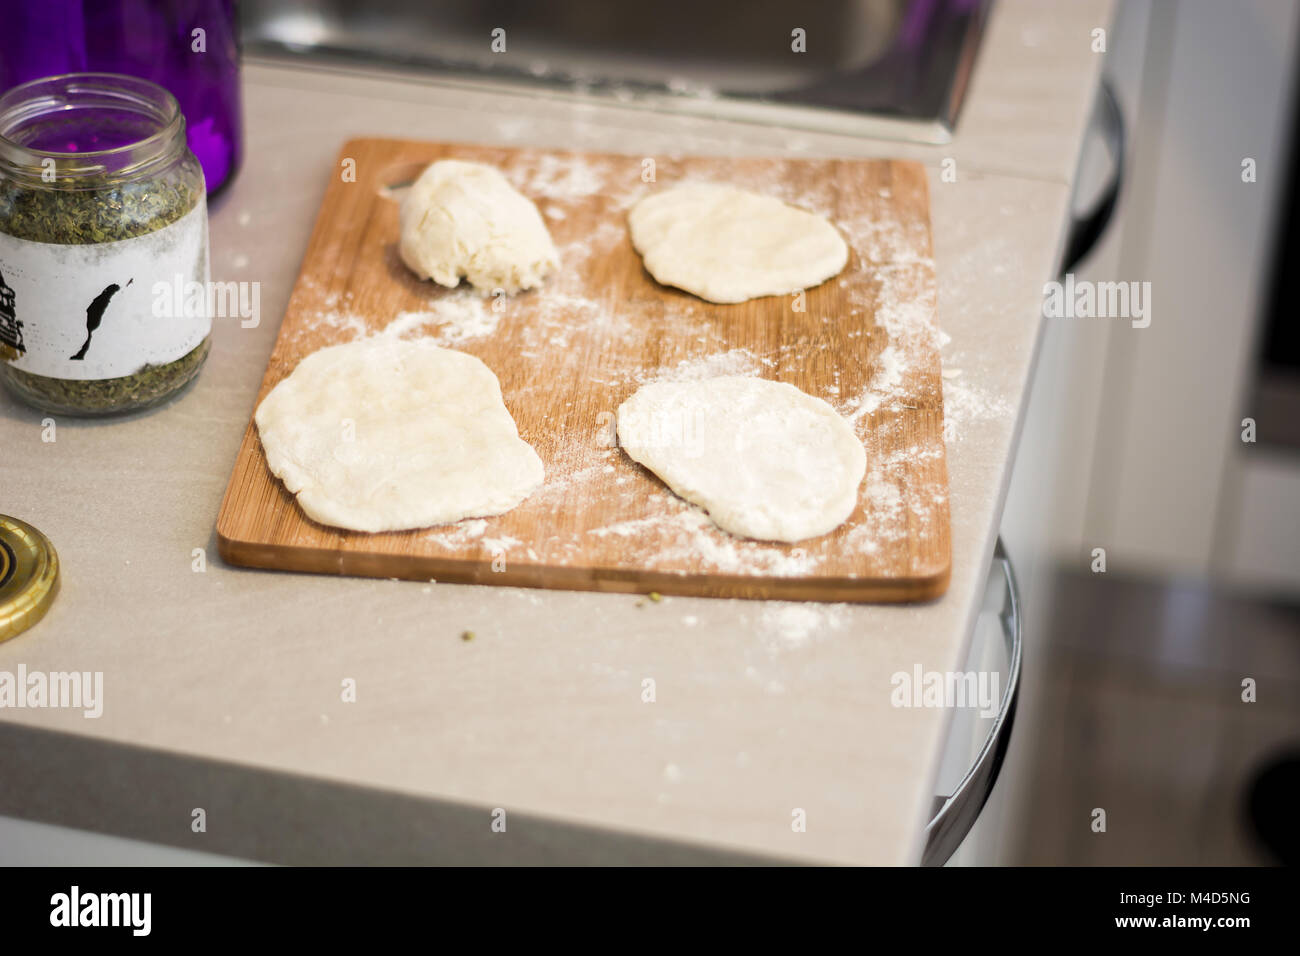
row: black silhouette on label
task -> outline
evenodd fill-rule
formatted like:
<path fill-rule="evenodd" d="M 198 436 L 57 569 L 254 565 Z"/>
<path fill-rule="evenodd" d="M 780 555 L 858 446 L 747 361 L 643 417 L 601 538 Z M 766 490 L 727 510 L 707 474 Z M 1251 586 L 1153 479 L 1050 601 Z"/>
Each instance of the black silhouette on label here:
<path fill-rule="evenodd" d="M 16 318 L 14 290 L 5 281 L 2 273 L 0 273 L 0 358 L 11 359 L 26 351 L 22 334 L 23 323 Z M 6 347 L 10 350 L 12 354 L 6 354 Z"/>
<path fill-rule="evenodd" d="M 90 345 L 93 333 L 98 329 L 102 321 L 103 315 L 111 299 L 122 288 L 114 283 L 106 287 L 92 302 L 86 309 L 86 319 L 87 335 L 85 341 L 78 352 L 69 358 L 75 361 L 83 360 Z M 127 282 L 127 287 L 132 284 L 133 278 Z"/>

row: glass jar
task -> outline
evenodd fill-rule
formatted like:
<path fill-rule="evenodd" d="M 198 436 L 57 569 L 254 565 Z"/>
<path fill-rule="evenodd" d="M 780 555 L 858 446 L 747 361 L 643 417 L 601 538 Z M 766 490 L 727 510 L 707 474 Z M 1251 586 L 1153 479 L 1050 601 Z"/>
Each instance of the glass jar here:
<path fill-rule="evenodd" d="M 42 410 L 81 415 L 110 414 L 144 408 L 166 399 L 195 378 L 209 351 L 207 200 L 202 169 L 186 143 L 185 122 L 175 99 L 161 87 L 144 79 L 104 73 L 79 73 L 41 79 L 17 86 L 0 96 L 0 379 L 15 396 Z"/>

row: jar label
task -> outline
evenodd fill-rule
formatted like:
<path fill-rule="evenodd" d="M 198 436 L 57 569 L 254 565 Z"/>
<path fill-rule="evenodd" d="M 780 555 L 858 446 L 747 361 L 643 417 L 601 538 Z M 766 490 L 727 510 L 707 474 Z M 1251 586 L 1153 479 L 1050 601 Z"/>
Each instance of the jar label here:
<path fill-rule="evenodd" d="M 201 199 L 192 210 L 173 223 L 146 235 L 114 242 L 75 245 L 34 242 L 0 233 L 0 354 L 15 367 L 33 374 L 67 380 L 99 380 L 132 375 L 146 366 L 172 363 L 197 347 L 211 331 L 206 203 Z"/>

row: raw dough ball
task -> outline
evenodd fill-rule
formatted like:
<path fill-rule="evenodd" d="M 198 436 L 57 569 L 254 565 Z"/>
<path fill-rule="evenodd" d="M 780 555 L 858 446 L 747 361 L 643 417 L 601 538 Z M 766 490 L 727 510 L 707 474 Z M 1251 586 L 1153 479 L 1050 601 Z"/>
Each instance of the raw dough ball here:
<path fill-rule="evenodd" d="M 647 271 L 660 283 L 680 288 L 715 303 L 735 303 L 770 295 L 785 295 L 817 285 L 841 272 L 848 260 L 848 247 L 838 231 L 822 217 L 791 207 L 780 200 L 728 187 L 705 184 L 682 184 L 639 201 L 628 216 L 632 242 L 642 256 Z"/>
<path fill-rule="evenodd" d="M 431 278 L 442 286 L 455 287 L 463 275 L 474 287 L 487 291 L 502 289 L 509 293 L 538 286 L 546 275 L 558 267 L 558 253 L 535 205 L 512 187 L 499 170 L 485 164 L 445 159 L 429 165 L 402 199 L 400 209 L 400 252 L 403 262 L 421 278 Z"/>
<path fill-rule="evenodd" d="M 324 348 L 306 357 L 260 404 L 254 416 L 270 468 L 296 496 L 306 515 L 324 524 L 365 532 L 411 529 L 509 511 L 525 499 L 543 480 L 543 465 L 534 450 L 518 436 L 516 425 L 504 404 L 496 375 L 478 358 L 428 342 L 385 336 Z"/>
<path fill-rule="evenodd" d="M 630 456 L 663 479 L 676 494 L 705 509 L 718 527 L 743 537 L 789 542 L 826 534 L 844 522 L 853 512 L 867 463 L 863 446 L 850 426 L 830 405 L 790 385 L 752 377 L 728 376 L 699 381 L 654 383 L 643 387 L 617 409 L 618 440 Z"/>

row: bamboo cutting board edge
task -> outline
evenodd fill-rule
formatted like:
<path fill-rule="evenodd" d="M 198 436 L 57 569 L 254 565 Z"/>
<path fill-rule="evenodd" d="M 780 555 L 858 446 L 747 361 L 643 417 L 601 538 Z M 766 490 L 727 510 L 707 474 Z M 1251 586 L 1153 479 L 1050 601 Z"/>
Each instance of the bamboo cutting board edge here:
<path fill-rule="evenodd" d="M 451 558 L 409 556 L 404 567 L 391 566 L 365 553 L 295 548 L 230 538 L 217 527 L 218 553 L 230 564 L 258 569 L 368 577 L 384 577 L 415 581 L 638 594 L 653 592 L 682 596 L 838 602 L 862 602 L 863 587 L 871 586 L 871 602 L 898 603 L 931 600 L 943 595 L 949 585 L 951 564 L 929 575 L 919 575 L 904 579 L 827 578 L 823 577 L 769 578 L 729 574 L 692 575 L 650 571 L 575 567 L 557 568 L 511 561 L 506 570 L 494 573 L 489 560 L 471 566 Z"/>

